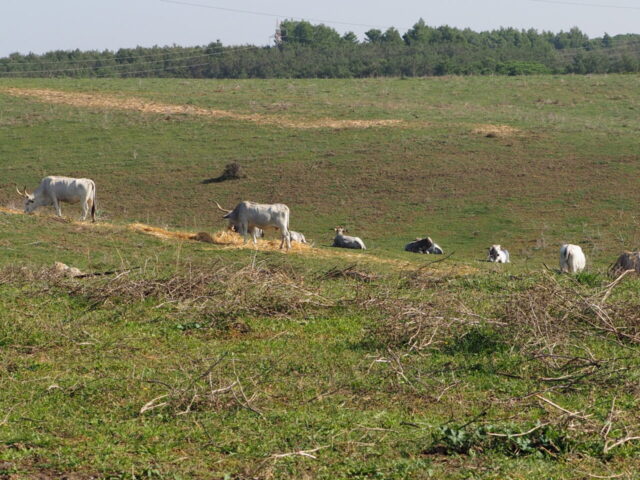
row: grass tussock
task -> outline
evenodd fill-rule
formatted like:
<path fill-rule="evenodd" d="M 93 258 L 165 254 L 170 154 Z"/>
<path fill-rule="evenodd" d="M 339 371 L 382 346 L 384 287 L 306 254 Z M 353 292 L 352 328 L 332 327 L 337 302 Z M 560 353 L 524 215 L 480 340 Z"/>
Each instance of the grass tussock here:
<path fill-rule="evenodd" d="M 513 337 L 525 349 L 535 348 L 541 344 L 558 345 L 573 343 L 577 339 L 593 336 L 606 336 L 620 343 L 640 344 L 640 303 L 632 300 L 619 300 L 615 302 L 607 301 L 617 282 L 613 282 L 604 288 L 587 295 L 573 285 L 562 285 L 549 276 L 546 282 L 539 283 L 522 292 L 512 295 L 505 304 L 501 317 Z"/>
<path fill-rule="evenodd" d="M 591 338 L 607 338 L 622 345 L 640 345 L 640 302 L 634 299 L 610 300 L 610 295 L 621 278 L 604 287 L 588 293 L 576 283 L 561 283 L 549 275 L 545 275 L 537 282 L 520 291 L 510 293 L 493 305 L 489 314 L 478 314 L 468 307 L 468 297 L 450 292 L 436 295 L 428 301 L 400 299 L 394 296 L 380 296 L 362 301 L 363 306 L 381 313 L 381 319 L 371 329 L 370 333 L 387 348 L 405 348 L 411 351 L 420 351 L 456 342 L 469 343 L 471 338 L 478 335 L 478 328 L 491 330 L 505 342 L 522 352 L 532 354 L 545 350 L 561 351 L 563 345 L 572 345 L 579 340 L 586 342 Z M 429 274 L 424 280 L 414 272 L 409 277 L 408 285 L 412 288 L 424 289 L 423 280 L 430 287 L 442 281 L 439 277 L 432 278 Z M 470 343 L 491 343 L 491 339 L 487 337 Z"/>
<path fill-rule="evenodd" d="M 218 263 L 202 269 L 193 269 L 161 277 L 150 276 L 138 270 L 115 271 L 113 276 L 97 276 L 93 278 L 71 278 L 56 267 L 39 269 L 17 268 L 11 267 L 0 270 L 0 283 L 27 284 L 40 291 L 62 291 L 71 296 L 84 298 L 92 307 L 140 302 L 150 299 L 158 303 L 156 308 L 163 307 L 182 314 L 216 322 L 246 316 L 268 315 L 272 316 L 298 314 L 314 309 L 331 307 L 334 303 L 320 294 L 317 288 L 306 285 L 304 277 L 288 269 L 272 267 L 259 264 L 238 268 Z"/>
<path fill-rule="evenodd" d="M 150 378 L 145 381 L 165 391 L 148 401 L 140 408 L 139 415 L 146 415 L 154 414 L 161 410 L 175 416 L 180 416 L 199 411 L 218 411 L 243 408 L 262 416 L 262 414 L 253 403 L 260 395 L 256 387 L 257 383 L 256 379 L 251 378 L 241 381 L 236 370 L 235 362 L 229 359 L 225 354 L 213 360 L 195 362 L 195 364 L 188 364 L 182 368 L 183 372 L 179 379 L 171 383 Z"/>

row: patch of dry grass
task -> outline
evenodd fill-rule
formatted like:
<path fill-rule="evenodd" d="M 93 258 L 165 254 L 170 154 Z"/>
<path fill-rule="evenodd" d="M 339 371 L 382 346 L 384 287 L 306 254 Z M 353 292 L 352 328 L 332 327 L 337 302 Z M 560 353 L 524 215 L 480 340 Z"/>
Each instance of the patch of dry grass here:
<path fill-rule="evenodd" d="M 482 135 L 488 137 L 510 137 L 522 134 L 522 131 L 519 129 L 508 125 L 492 124 L 478 124 L 472 131 L 472 133 Z"/>
<path fill-rule="evenodd" d="M 131 110 L 149 114 L 172 115 L 181 114 L 220 119 L 226 118 L 236 120 L 295 129 L 317 129 L 321 128 L 340 129 L 348 128 L 355 129 L 401 126 L 404 122 L 398 119 L 354 120 L 341 120 L 329 118 L 301 121 L 279 115 L 275 116 L 260 114 L 246 114 L 217 109 L 209 109 L 188 105 L 167 104 L 148 101 L 132 97 L 122 97 L 105 94 L 92 94 L 60 91 L 51 89 L 31 89 L 9 87 L 1 90 L 10 95 L 31 98 L 53 104 L 61 104 L 89 108 Z"/>

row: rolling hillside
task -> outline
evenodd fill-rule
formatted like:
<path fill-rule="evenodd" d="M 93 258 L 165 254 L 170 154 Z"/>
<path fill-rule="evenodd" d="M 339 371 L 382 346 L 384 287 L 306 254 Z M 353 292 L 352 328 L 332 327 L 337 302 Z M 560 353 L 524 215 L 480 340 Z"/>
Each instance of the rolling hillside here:
<path fill-rule="evenodd" d="M 640 76 L 627 76 L 244 81 L 2 79 L 0 87 L 0 478 L 395 478 L 635 478 L 640 450 L 639 407 L 640 281 L 629 275 L 616 283 L 606 269 L 621 250 L 638 248 Z M 316 243 L 284 254 L 266 240 L 258 248 L 191 241 L 188 236 L 201 231 L 213 234 L 225 226 L 214 200 L 229 208 L 241 199 L 289 204 L 292 226 Z M 78 206 L 62 205 L 66 219 L 54 218 L 50 209 L 23 216 L 13 182 L 31 189 L 48 173 L 93 178 L 97 184 L 98 224 L 78 222 Z M 564 277 L 552 271 L 562 241 L 580 244 L 589 258 L 587 273 Z M 331 249 L 332 228 L 340 223 L 367 242 L 367 252 Z M 402 251 L 406 242 L 428 233 L 452 257 L 417 256 Z M 512 264 L 499 266 L 482 261 L 491 243 L 500 243 L 511 250 Z M 226 163 L 240 162 L 248 178 L 216 182 Z M 52 268 L 55 260 L 79 268 L 86 275 L 71 279 Z"/>

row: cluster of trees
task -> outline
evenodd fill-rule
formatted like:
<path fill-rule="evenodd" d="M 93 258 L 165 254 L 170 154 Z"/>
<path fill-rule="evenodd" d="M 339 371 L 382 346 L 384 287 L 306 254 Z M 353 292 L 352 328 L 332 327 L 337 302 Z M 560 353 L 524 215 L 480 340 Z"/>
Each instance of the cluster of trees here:
<path fill-rule="evenodd" d="M 287 20 L 280 23 L 273 46 L 260 47 L 254 46 L 225 47 L 218 41 L 205 46 L 187 47 L 172 46 L 98 51 L 54 51 L 41 55 L 16 53 L 0 60 L 0 77 L 21 76 L 50 77 L 171 77 L 206 78 L 338 78 L 388 76 L 416 76 L 492 74 L 517 75 L 544 73 L 623 73 L 640 71 L 640 35 L 633 34 L 591 39 L 577 28 L 558 33 L 508 28 L 482 32 L 444 26 L 431 28 L 422 19 L 402 35 L 393 27 L 386 30 L 371 29 L 365 33 L 365 39 L 361 42 L 352 31 L 342 35 L 326 25 L 314 25 L 308 22 Z"/>

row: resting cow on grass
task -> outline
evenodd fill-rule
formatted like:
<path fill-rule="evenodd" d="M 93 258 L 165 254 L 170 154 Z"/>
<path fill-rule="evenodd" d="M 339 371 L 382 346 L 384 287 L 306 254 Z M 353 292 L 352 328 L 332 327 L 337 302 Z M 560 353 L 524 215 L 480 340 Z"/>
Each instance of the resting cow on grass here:
<path fill-rule="evenodd" d="M 427 254 L 442 254 L 444 253 L 443 250 L 438 244 L 434 243 L 427 251 Z"/>
<path fill-rule="evenodd" d="M 409 243 L 405 246 L 405 251 L 416 253 L 427 254 L 429 249 L 433 247 L 434 243 L 431 238 L 427 236 L 423 239 L 417 238 L 413 241 Z"/>
<path fill-rule="evenodd" d="M 489 247 L 488 260 L 489 262 L 500 263 L 510 263 L 510 256 L 508 250 L 504 249 L 499 245 L 493 245 Z"/>
<path fill-rule="evenodd" d="M 366 249 L 364 242 L 358 237 L 348 236 L 344 234 L 347 230 L 339 226 L 334 229 L 336 233 L 332 246 L 334 247 L 356 249 Z"/>
<path fill-rule="evenodd" d="M 307 242 L 305 237 L 302 233 L 294 231 L 289 231 L 290 241 L 293 242 L 301 243 L 306 244 Z"/>

